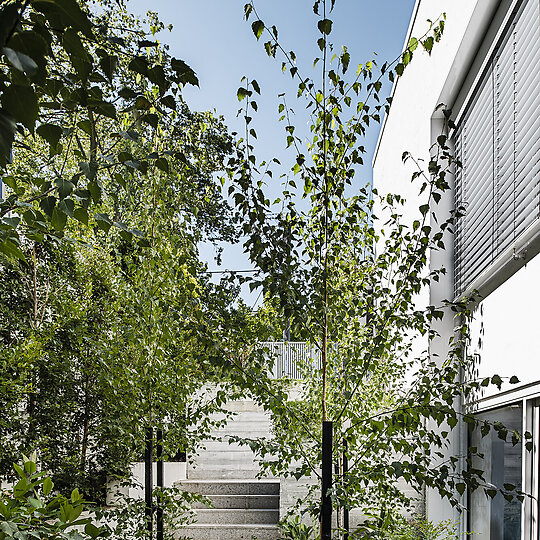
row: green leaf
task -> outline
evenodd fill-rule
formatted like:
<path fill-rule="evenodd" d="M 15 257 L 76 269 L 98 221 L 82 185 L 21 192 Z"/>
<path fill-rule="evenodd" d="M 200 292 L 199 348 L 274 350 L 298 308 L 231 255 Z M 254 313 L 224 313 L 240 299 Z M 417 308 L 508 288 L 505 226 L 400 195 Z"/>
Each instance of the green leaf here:
<path fill-rule="evenodd" d="M 1 97 L 2 108 L 11 115 L 16 122 L 20 122 L 32 132 L 38 117 L 39 109 L 37 97 L 32 87 L 14 84 L 11 84 L 3 93 Z"/>
<path fill-rule="evenodd" d="M 410 62 L 411 58 L 411 54 L 410 51 L 406 51 L 403 55 L 402 58 L 402 62 L 404 66 L 407 66 Z"/>
<path fill-rule="evenodd" d="M 32 461 L 29 460 L 24 462 L 24 469 L 25 469 L 27 473 L 32 474 L 36 472 L 37 468 L 36 463 Z"/>
<path fill-rule="evenodd" d="M 509 381 L 511 385 L 512 384 L 518 384 L 520 381 L 517 376 L 512 376 Z"/>
<path fill-rule="evenodd" d="M 167 95 L 160 99 L 162 104 L 171 109 L 171 110 L 175 110 L 176 108 L 176 103 L 175 98 L 171 95 Z"/>
<path fill-rule="evenodd" d="M 70 27 L 80 31 L 88 37 L 92 37 L 92 26 L 90 21 L 79 5 L 77 0 L 33 0 L 32 7 L 37 11 L 42 12 L 50 22 L 53 27 L 61 24 L 63 28 Z"/>
<path fill-rule="evenodd" d="M 12 30 L 16 23 L 19 17 L 19 4 L 14 2 L 12 3 L 4 4 L 0 10 L 0 47 L 5 47 L 8 36 Z"/>
<path fill-rule="evenodd" d="M 70 28 L 64 32 L 62 41 L 63 47 L 68 54 L 71 62 L 81 80 L 87 80 L 92 69 L 92 63 L 91 58 L 87 51 L 83 45 L 81 40 L 77 33 L 74 29 Z"/>
<path fill-rule="evenodd" d="M 74 199 L 66 198 L 60 201 L 59 201 L 57 206 L 59 210 L 60 211 L 64 213 L 69 217 L 73 217 L 73 215 L 75 204 L 73 200 Z"/>
<path fill-rule="evenodd" d="M 16 123 L 11 115 L 3 109 L 0 109 L 0 166 L 5 166 L 11 159 L 11 151 L 16 129 Z"/>
<path fill-rule="evenodd" d="M 46 123 L 38 126 L 36 130 L 37 134 L 47 141 L 52 148 L 56 148 L 61 138 L 63 131 L 61 127 L 57 125 L 50 123 Z"/>
<path fill-rule="evenodd" d="M 42 490 L 43 488 L 43 495 L 48 496 L 51 492 L 54 486 L 54 484 L 50 478 L 46 477 L 43 483 Z"/>
<path fill-rule="evenodd" d="M 102 532 L 102 530 L 91 523 L 87 523 L 84 530 L 92 539 L 96 539 Z"/>
<path fill-rule="evenodd" d="M 55 197 L 51 196 L 47 196 L 49 197 L 46 197 L 41 200 L 39 205 L 42 210 L 50 217 L 52 217 L 55 206 L 57 201 Z"/>
<path fill-rule="evenodd" d="M 87 119 L 77 122 L 77 126 L 83 131 L 87 134 L 91 136 L 93 132 L 92 126 L 91 122 Z"/>
<path fill-rule="evenodd" d="M 97 181 L 89 181 L 87 187 L 91 195 L 93 202 L 97 204 L 101 199 L 101 188 Z"/>
<path fill-rule="evenodd" d="M 171 171 L 170 170 L 169 163 L 167 159 L 163 157 L 159 158 L 155 161 L 155 163 L 156 167 L 163 172 L 167 174 Z"/>
<path fill-rule="evenodd" d="M 6 57 L 11 65 L 20 71 L 25 73 L 29 75 L 33 75 L 36 71 L 38 66 L 36 62 L 32 58 L 21 52 L 12 49 L 8 47 L 4 47 L 1 51 Z"/>
<path fill-rule="evenodd" d="M 26 477 L 22 477 L 15 485 L 13 489 L 13 492 L 17 498 L 18 497 L 23 496 L 27 491 L 28 487 L 28 483 Z"/>
<path fill-rule="evenodd" d="M 93 162 L 80 162 L 79 165 L 80 170 L 81 170 L 88 180 L 92 181 L 96 177 L 97 171 L 97 163 Z"/>
<path fill-rule="evenodd" d="M 422 44 L 425 50 L 430 54 L 431 54 L 433 48 L 434 42 L 434 38 L 432 37 L 428 37 Z"/>
<path fill-rule="evenodd" d="M 11 228 L 16 229 L 20 223 L 21 219 L 21 218 L 16 216 L 14 217 L 4 217 L 2 220 L 3 223 L 7 225 Z"/>
<path fill-rule="evenodd" d="M 329 19 L 323 19 L 318 21 L 318 27 L 319 31 L 325 35 L 329 35 L 331 33 L 332 29 L 332 21 Z"/>
<path fill-rule="evenodd" d="M 265 26 L 262 20 L 257 20 L 252 23 L 252 28 L 253 32 L 257 39 L 258 40 L 261 36 L 264 30 Z"/>
<path fill-rule="evenodd" d="M 25 478 L 26 476 L 26 475 L 23 468 L 19 465 L 15 463 L 13 463 L 13 466 L 20 478 Z"/>
<path fill-rule="evenodd" d="M 143 56 L 137 56 L 132 59 L 128 65 L 129 69 L 137 73 L 147 76 L 148 70 L 148 63 L 147 59 Z"/>
<path fill-rule="evenodd" d="M 94 215 L 94 216 L 97 226 L 101 229 L 106 233 L 108 233 L 112 225 L 112 223 L 108 215 L 106 214 L 102 214 L 98 213 Z"/>
<path fill-rule="evenodd" d="M 135 142 L 139 139 L 139 133 L 132 129 L 131 130 L 123 131 L 120 132 L 121 137 L 127 140 Z"/>
<path fill-rule="evenodd" d="M 78 501 L 81 500 L 81 496 L 80 493 L 76 487 L 73 491 L 72 489 L 71 498 L 71 500 L 73 503 Z"/>
<path fill-rule="evenodd" d="M 171 67 L 176 73 L 178 80 L 181 84 L 190 84 L 195 86 L 199 86 L 199 82 L 194 71 L 183 61 L 172 57 L 171 62 Z"/>
<path fill-rule="evenodd" d="M 79 207 L 75 209 L 73 213 L 73 217 L 78 221 L 86 225 L 88 225 L 88 211 L 83 207 Z"/>
<path fill-rule="evenodd" d="M 138 41 L 138 46 L 139 48 L 154 47 L 158 45 L 158 42 L 154 41 L 150 41 L 145 39 L 145 40 Z"/>
<path fill-rule="evenodd" d="M 159 123 L 159 118 L 156 114 L 150 113 L 152 114 L 146 114 L 140 117 L 140 121 L 144 122 L 150 125 L 156 129 Z"/>
<path fill-rule="evenodd" d="M 97 113 L 112 119 L 116 119 L 116 109 L 113 103 L 111 103 L 106 101 L 102 101 L 94 105 L 94 111 Z"/>
<path fill-rule="evenodd" d="M 131 89 L 130 88 L 124 87 L 118 93 L 122 98 L 127 99 L 132 99 L 136 97 L 137 97 L 137 93 Z"/>
<path fill-rule="evenodd" d="M 167 80 L 163 67 L 162 65 L 157 65 L 148 70 L 148 79 L 153 83 L 158 86 L 161 96 L 166 92 L 170 85 Z"/>
<path fill-rule="evenodd" d="M 115 55 L 108 55 L 101 58 L 99 64 L 102 70 L 108 79 L 112 81 L 115 72 L 118 65 L 118 57 Z"/>
<path fill-rule="evenodd" d="M 62 231 L 65 227 L 67 222 L 67 215 L 59 209 L 58 206 L 54 208 L 51 220 L 51 223 L 54 229 L 58 231 Z"/>
<path fill-rule="evenodd" d="M 242 101 L 243 99 L 249 95 L 249 91 L 245 88 L 244 87 L 240 87 L 237 91 L 237 95 L 238 101 Z"/>
<path fill-rule="evenodd" d="M 29 30 L 25 31 L 19 31 L 10 39 L 9 48 L 19 53 L 22 53 L 31 59 L 36 65 L 38 72 L 33 74 L 33 78 L 38 77 L 40 81 L 44 81 L 47 74 L 47 61 L 46 57 L 49 53 L 49 44 L 45 37 L 40 34 L 38 30 Z"/>

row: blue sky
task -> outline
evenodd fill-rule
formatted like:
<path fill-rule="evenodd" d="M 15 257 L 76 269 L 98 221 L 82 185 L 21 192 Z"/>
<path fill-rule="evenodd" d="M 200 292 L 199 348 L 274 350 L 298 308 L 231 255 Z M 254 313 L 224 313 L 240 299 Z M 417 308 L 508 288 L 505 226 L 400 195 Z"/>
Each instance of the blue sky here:
<path fill-rule="evenodd" d="M 143 15 L 150 9 L 159 13 L 162 21 L 173 26 L 172 32 L 164 32 L 159 38 L 170 45 L 171 54 L 186 61 L 197 73 L 201 88 L 186 88 L 183 95 L 192 110 L 215 110 L 224 117 L 231 131 L 244 132 L 243 122 L 236 115 L 239 105 L 236 95 L 242 76 L 257 79 L 263 94 L 258 98 L 259 111 L 254 117 L 254 126 L 258 135 L 256 152 L 259 162 L 277 157 L 282 161 L 285 173 L 291 162 L 285 149 L 284 124 L 278 122 L 278 93 L 287 92 L 288 102 L 296 112 L 297 133 L 306 137 L 309 133 L 302 103 L 294 103 L 297 86 L 290 76 L 281 72 L 281 60 L 269 59 L 262 46 L 263 40 L 257 42 L 249 24 L 243 18 L 244 0 L 129 0 L 128 7 L 134 14 Z M 334 22 L 331 39 L 338 53 L 345 44 L 351 55 L 351 71 L 360 63 L 375 59 L 381 64 L 398 56 L 403 46 L 409 22 L 414 5 L 414 0 L 337 0 L 334 12 L 329 16 Z M 255 4 L 261 18 L 269 25 L 275 24 L 278 29 L 280 40 L 287 50 L 295 50 L 299 70 L 311 77 L 317 76 L 312 66 L 318 51 L 316 41 L 320 35 L 317 30 L 317 17 L 312 11 L 313 0 L 260 0 Z M 357 181 L 361 184 L 371 181 L 371 159 L 380 127 L 375 125 L 365 141 L 367 165 L 359 172 Z M 239 246 L 227 246 L 224 253 L 222 269 L 237 269 L 250 267 Z M 203 247 L 202 254 L 208 260 L 210 269 L 218 269 L 212 259 L 212 250 Z M 271 190 L 277 193 L 280 182 L 277 178 Z M 246 300 L 250 301 L 252 296 L 245 294 Z"/>

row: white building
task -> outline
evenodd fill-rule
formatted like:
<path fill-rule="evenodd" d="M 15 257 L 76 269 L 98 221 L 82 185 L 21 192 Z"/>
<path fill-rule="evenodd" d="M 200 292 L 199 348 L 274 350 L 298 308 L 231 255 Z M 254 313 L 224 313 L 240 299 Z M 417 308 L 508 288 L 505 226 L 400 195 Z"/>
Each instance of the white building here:
<path fill-rule="evenodd" d="M 529 452 L 523 443 L 514 447 L 493 436 L 468 435 L 465 429 L 455 433 L 451 450 L 455 455 L 474 444 L 485 453 L 486 480 L 500 487 L 505 483 L 516 484 L 537 499 L 526 499 L 523 504 L 507 501 L 500 495 L 491 500 L 480 490 L 462 497 L 468 511 L 460 516 L 433 492 L 427 494 L 427 516 L 435 522 L 450 518 L 461 521 L 462 538 L 468 529 L 478 540 L 539 540 L 538 507 L 540 462 L 537 450 L 540 421 L 540 353 L 538 347 L 540 288 L 540 222 L 540 0 L 417 0 L 407 39 L 422 36 L 428 29 L 427 19 L 435 20 L 446 11 L 446 26 L 442 42 L 436 45 L 431 56 L 417 51 L 412 63 L 395 85 L 393 105 L 383 127 L 374 161 L 374 185 L 381 191 L 406 195 L 412 215 L 421 203 L 417 187 L 410 184 L 411 171 L 400 159 L 405 150 L 428 161 L 430 147 L 443 128 L 442 111 L 436 107 L 443 102 L 451 110 L 456 129 L 447 134 L 463 167 L 454 174 L 451 190 L 435 210 L 442 219 L 458 206 L 466 207 L 466 215 L 458 220 L 454 235 L 447 234 L 445 252 L 432 253 L 431 266 L 447 268 L 446 278 L 426 291 L 425 303 L 439 305 L 443 299 L 459 299 L 475 290 L 482 296 L 475 313 L 469 354 L 478 361 L 478 375 L 519 376 L 520 384 L 503 386 L 502 392 L 490 390 L 478 403 L 479 415 L 489 421 L 501 421 L 509 427 L 533 433 L 534 450 Z M 432 352 L 444 357 L 446 343 L 453 330 L 452 316 L 448 313 L 438 328 L 442 338 L 432 345 Z"/>

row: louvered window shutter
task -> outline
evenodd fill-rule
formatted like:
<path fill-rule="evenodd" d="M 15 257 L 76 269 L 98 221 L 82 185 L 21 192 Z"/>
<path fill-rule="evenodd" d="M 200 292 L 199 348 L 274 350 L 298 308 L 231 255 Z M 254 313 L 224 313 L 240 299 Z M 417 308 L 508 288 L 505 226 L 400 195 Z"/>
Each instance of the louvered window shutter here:
<path fill-rule="evenodd" d="M 463 164 L 456 172 L 455 205 L 464 209 L 464 216 L 458 219 L 455 228 L 455 291 L 456 297 L 468 290 L 475 280 L 540 217 L 540 9 L 538 0 L 524 0 L 516 11 L 501 38 L 453 134 L 456 157 Z"/>

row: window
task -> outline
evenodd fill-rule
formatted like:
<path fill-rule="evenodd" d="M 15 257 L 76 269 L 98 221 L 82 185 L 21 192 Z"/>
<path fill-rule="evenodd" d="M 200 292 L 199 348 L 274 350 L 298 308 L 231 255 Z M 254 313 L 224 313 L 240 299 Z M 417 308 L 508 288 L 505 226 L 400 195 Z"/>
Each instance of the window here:
<path fill-rule="evenodd" d="M 521 540 L 522 504 L 517 500 L 508 501 L 499 492 L 493 499 L 486 493 L 484 488 L 480 487 L 469 495 L 469 530 L 476 540 Z M 505 484 L 511 484 L 522 490 L 522 458 L 523 446 L 521 442 L 513 445 L 510 435 L 506 442 L 498 436 L 498 432 L 492 428 L 484 438 L 478 429 L 471 435 L 471 445 L 477 448 L 485 457 L 473 465 L 483 470 L 487 486 L 492 484 L 501 490 Z M 522 434 L 523 407 L 521 403 L 479 414 L 478 418 L 493 424 L 500 421 L 509 431 L 515 430 Z"/>
<path fill-rule="evenodd" d="M 466 214 L 457 221 L 455 232 L 455 295 L 458 296 L 469 289 L 478 277 L 493 264 L 498 256 L 513 246 L 515 240 L 537 221 L 540 216 L 540 67 L 540 4 L 538 0 L 523 0 L 518 3 L 477 84 L 470 99 L 459 116 L 453 139 L 456 156 L 464 165 L 456 171 L 455 206 L 464 208 Z"/>

